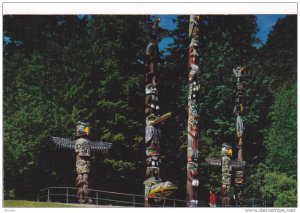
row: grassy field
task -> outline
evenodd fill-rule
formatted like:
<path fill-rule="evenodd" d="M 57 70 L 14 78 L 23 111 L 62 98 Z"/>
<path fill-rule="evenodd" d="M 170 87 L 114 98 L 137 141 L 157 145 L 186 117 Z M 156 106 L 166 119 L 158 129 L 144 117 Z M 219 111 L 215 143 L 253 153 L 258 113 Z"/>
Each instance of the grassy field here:
<path fill-rule="evenodd" d="M 3 205 L 4 208 L 8 208 L 10 207 L 17 208 L 30 207 L 28 208 L 37 207 L 41 207 L 39 208 L 47 207 L 45 208 L 54 207 L 60 208 L 62 207 L 79 207 L 75 205 L 73 206 L 73 205 L 58 203 L 50 202 L 52 203 L 44 202 L 36 202 L 32 201 L 16 200 L 4 200 Z"/>

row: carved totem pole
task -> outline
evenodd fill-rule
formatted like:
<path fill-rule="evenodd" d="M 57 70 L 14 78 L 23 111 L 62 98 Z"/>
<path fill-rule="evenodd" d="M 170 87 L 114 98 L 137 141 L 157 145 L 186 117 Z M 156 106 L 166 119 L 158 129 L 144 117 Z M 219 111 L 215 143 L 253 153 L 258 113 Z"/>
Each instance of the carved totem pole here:
<path fill-rule="evenodd" d="M 198 137 L 199 133 L 198 124 L 199 115 L 197 111 L 197 108 L 199 96 L 200 84 L 198 78 L 200 72 L 198 64 L 199 60 L 198 61 L 199 50 L 198 46 L 200 30 L 199 25 L 200 16 L 192 15 L 191 14 L 189 22 L 189 36 L 190 40 L 189 53 L 189 59 L 188 63 L 189 73 L 189 83 L 188 106 L 188 126 L 187 128 L 188 132 L 187 155 L 187 175 L 186 194 L 187 206 L 192 207 L 196 207 L 198 203 L 197 194 L 197 190 L 199 185 L 198 174 L 198 157 L 199 153 L 198 148 Z"/>
<path fill-rule="evenodd" d="M 63 138 L 55 137 L 51 137 L 51 141 L 56 145 L 61 148 L 69 149 L 71 150 L 75 150 L 76 156 L 76 172 L 77 170 L 76 186 L 78 189 L 77 193 L 78 203 L 90 203 L 93 201 L 89 199 L 88 180 L 88 175 L 90 171 L 90 151 L 106 151 L 112 147 L 111 143 L 91 141 L 90 136 L 90 124 L 85 122 L 78 121 L 76 127 L 76 140 L 72 140 Z"/>
<path fill-rule="evenodd" d="M 224 143 L 222 145 L 221 154 L 222 158 L 205 158 L 206 162 L 210 165 L 215 166 L 221 166 L 222 170 L 222 178 L 221 182 L 222 186 L 221 187 L 222 205 L 223 207 L 230 206 L 231 204 L 231 184 L 232 168 L 243 168 L 245 165 L 245 161 L 233 160 L 230 158 L 232 155 L 232 148 L 231 146 Z"/>
<path fill-rule="evenodd" d="M 230 204 L 230 198 L 231 180 L 231 176 L 232 168 L 231 161 L 230 157 L 232 156 L 232 147 L 226 144 L 222 144 L 222 149 L 221 153 L 222 157 L 222 184 L 221 188 L 222 204 L 223 207 L 231 205 Z"/>
<path fill-rule="evenodd" d="M 238 157 L 236 161 L 229 158 L 232 157 L 232 147 L 226 144 L 222 144 L 222 148 L 221 153 L 222 158 L 206 158 L 207 163 L 214 166 L 222 166 L 222 188 L 221 186 L 222 205 L 223 207 L 231 205 L 231 196 L 232 198 L 231 192 L 232 168 L 236 168 L 240 170 L 236 171 L 235 185 L 238 192 L 236 197 L 238 201 L 242 201 L 242 187 L 244 180 L 244 173 L 243 169 L 247 163 L 243 161 L 242 148 L 242 142 L 243 132 L 244 128 L 242 119 L 240 115 L 243 111 L 242 98 L 242 91 L 243 85 L 241 81 L 242 73 L 244 68 L 240 67 L 233 70 L 234 73 L 237 78 L 237 92 L 235 101 L 234 112 L 237 116 L 236 127 L 236 141 L 238 152 Z"/>
<path fill-rule="evenodd" d="M 243 84 L 242 80 L 244 68 L 240 66 L 235 69 L 232 70 L 234 74 L 237 79 L 237 89 L 235 103 L 234 110 L 233 112 L 236 116 L 236 146 L 238 151 L 238 155 L 237 159 L 239 162 L 243 162 L 243 163 L 239 170 L 236 171 L 235 185 L 236 193 L 236 197 L 237 205 L 241 205 L 243 201 L 243 194 L 244 174 L 244 170 L 246 163 L 243 159 L 243 138 L 244 130 L 243 121 L 241 116 L 243 112 L 244 107 L 243 106 Z"/>
<path fill-rule="evenodd" d="M 159 124 L 171 116 L 171 113 L 167 113 L 161 116 L 159 114 L 158 94 L 157 83 L 157 76 L 159 55 L 159 51 L 157 41 L 158 26 L 160 19 L 157 19 L 151 27 L 151 32 L 150 41 L 146 49 L 146 57 L 145 66 L 146 70 L 145 79 L 145 108 L 146 122 L 145 133 L 146 155 L 146 180 L 144 181 L 145 189 L 145 206 L 149 206 L 149 199 L 154 199 L 155 202 L 159 202 L 161 198 L 169 196 L 177 187 L 170 182 L 169 181 L 163 182 L 160 176 L 161 153 L 160 147 L 161 131 L 159 128 Z"/>

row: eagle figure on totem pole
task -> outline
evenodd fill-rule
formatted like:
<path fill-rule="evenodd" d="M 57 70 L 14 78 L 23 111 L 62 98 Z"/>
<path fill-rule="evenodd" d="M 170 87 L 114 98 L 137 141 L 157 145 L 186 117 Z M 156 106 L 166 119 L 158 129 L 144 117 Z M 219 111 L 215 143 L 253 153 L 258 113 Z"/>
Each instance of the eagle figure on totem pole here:
<path fill-rule="evenodd" d="M 72 150 L 75 150 L 76 156 L 76 172 L 77 170 L 76 187 L 78 188 L 77 195 L 79 203 L 90 203 L 93 201 L 89 199 L 88 180 L 88 175 L 90 171 L 90 151 L 107 151 L 112 147 L 112 143 L 110 143 L 99 141 L 92 141 L 90 138 L 90 123 L 78 121 L 76 127 L 76 139 L 74 140 L 64 138 L 54 137 L 51 136 L 51 141 L 60 148 Z"/>
<path fill-rule="evenodd" d="M 236 131 L 235 135 L 236 145 L 238 152 L 237 160 L 231 159 L 232 155 L 232 147 L 224 143 L 222 145 L 221 158 L 205 158 L 206 162 L 210 165 L 215 166 L 222 166 L 222 185 L 221 189 L 222 197 L 222 206 L 230 206 L 231 201 L 231 197 L 230 190 L 231 192 L 232 168 L 236 169 L 235 177 L 234 181 L 237 192 L 236 201 L 238 201 L 239 205 L 243 202 L 243 192 L 245 177 L 245 172 L 246 162 L 243 158 L 243 142 L 244 128 L 243 121 L 241 116 L 244 110 L 243 101 L 243 94 L 242 92 L 243 88 L 243 84 L 242 80 L 243 74 L 245 67 L 239 66 L 235 69 L 233 69 L 233 73 L 237 80 L 237 89 L 234 108 L 233 112 L 236 116 Z"/>
<path fill-rule="evenodd" d="M 146 48 L 145 55 L 145 92 L 145 113 L 146 119 L 145 135 L 146 157 L 146 174 L 145 172 L 146 179 L 143 183 L 145 187 L 144 193 L 145 205 L 147 208 L 152 201 L 156 202 L 160 202 L 164 198 L 172 194 L 177 188 L 172 182 L 168 181 L 163 182 L 160 176 L 161 154 L 160 143 L 161 139 L 161 135 L 160 124 L 167 119 L 171 117 L 171 112 L 160 115 L 159 111 L 160 109 L 158 98 L 158 71 L 159 51 L 157 39 L 158 29 L 158 25 L 161 19 L 158 19 L 151 24 L 151 29 L 150 40 Z"/>

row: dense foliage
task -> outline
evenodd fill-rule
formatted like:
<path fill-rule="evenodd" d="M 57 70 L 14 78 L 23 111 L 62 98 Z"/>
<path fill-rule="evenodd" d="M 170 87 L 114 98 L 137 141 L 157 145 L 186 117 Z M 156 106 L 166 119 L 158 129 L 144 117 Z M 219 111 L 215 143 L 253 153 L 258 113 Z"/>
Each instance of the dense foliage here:
<path fill-rule="evenodd" d="M 296 180 L 291 177 L 289 177 L 284 173 L 274 172 L 270 172 L 265 175 L 264 180 L 260 189 L 263 195 L 263 198 L 267 200 L 272 203 L 273 203 L 274 207 L 296 207 L 297 205 L 297 184 Z"/>
<path fill-rule="evenodd" d="M 91 188 L 142 194 L 145 168 L 144 139 L 144 49 L 148 41 L 150 16 L 4 16 L 4 94 L 3 98 L 4 156 L 4 197 L 12 199 L 34 199 L 39 189 L 51 186 L 75 186 L 75 158 L 74 153 L 56 148 L 49 140 L 50 135 L 73 138 L 76 120 L 85 119 L 92 123 L 94 140 L 101 139 L 115 143 L 113 149 L 105 154 L 92 154 Z M 204 158 L 208 156 L 220 156 L 220 145 L 225 142 L 234 146 L 234 133 L 235 117 L 232 112 L 235 94 L 236 80 L 231 70 L 241 65 L 246 67 L 245 88 L 245 111 L 243 116 L 245 127 L 245 159 L 248 163 L 245 189 L 247 198 L 253 197 L 266 199 L 269 206 L 296 206 L 296 199 L 297 137 L 297 103 L 296 81 L 297 65 L 297 37 L 296 16 L 288 16 L 278 21 L 264 46 L 257 49 L 257 28 L 255 16 L 202 16 L 201 23 L 200 61 L 201 103 L 199 109 L 201 115 L 200 156 L 200 185 L 199 192 L 200 200 L 208 201 L 209 186 L 215 187 L 219 196 L 220 169 L 206 165 Z M 159 76 L 159 98 L 162 113 L 170 111 L 174 114 L 162 127 L 162 178 L 174 182 L 179 188 L 174 197 L 184 200 L 186 176 L 185 169 L 186 164 L 187 92 L 188 16 L 181 15 L 176 17 L 177 28 L 169 34 L 175 41 L 168 49 L 170 55 L 161 57 Z M 168 35 L 166 31 L 161 29 L 162 35 Z"/>

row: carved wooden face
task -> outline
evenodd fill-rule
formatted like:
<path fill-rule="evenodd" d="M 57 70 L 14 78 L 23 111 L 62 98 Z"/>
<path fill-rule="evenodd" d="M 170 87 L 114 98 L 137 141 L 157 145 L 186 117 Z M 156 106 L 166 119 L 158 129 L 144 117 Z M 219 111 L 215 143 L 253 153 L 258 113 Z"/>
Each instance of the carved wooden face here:
<path fill-rule="evenodd" d="M 75 145 L 75 152 L 78 153 L 79 156 L 90 156 L 90 141 L 84 138 L 80 138 L 76 140 Z"/>
<path fill-rule="evenodd" d="M 146 95 L 153 94 L 157 94 L 157 89 L 152 85 L 154 84 L 147 84 L 145 88 L 145 93 Z"/>
<path fill-rule="evenodd" d="M 200 44 L 198 44 L 198 40 L 196 38 L 192 38 L 190 45 L 190 47 L 196 47 Z"/>
<path fill-rule="evenodd" d="M 146 161 L 147 167 L 154 168 L 155 168 L 159 167 L 161 163 L 161 159 L 160 155 L 155 155 L 157 156 L 151 156 L 146 159 Z"/>
<path fill-rule="evenodd" d="M 146 132 L 145 137 L 145 143 L 149 145 L 147 146 L 156 145 L 154 146 L 158 145 L 156 143 L 152 144 L 152 142 L 149 144 L 147 143 L 154 139 L 155 141 L 159 141 L 161 137 L 161 133 L 160 129 L 156 128 L 152 126 L 146 126 L 145 131 Z"/>
<path fill-rule="evenodd" d="M 236 171 L 236 177 L 241 178 L 245 177 L 244 176 L 244 171 Z"/>

